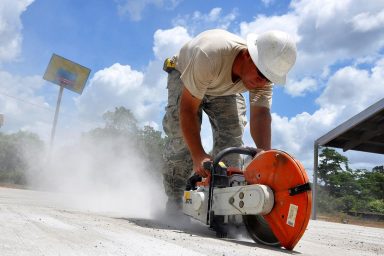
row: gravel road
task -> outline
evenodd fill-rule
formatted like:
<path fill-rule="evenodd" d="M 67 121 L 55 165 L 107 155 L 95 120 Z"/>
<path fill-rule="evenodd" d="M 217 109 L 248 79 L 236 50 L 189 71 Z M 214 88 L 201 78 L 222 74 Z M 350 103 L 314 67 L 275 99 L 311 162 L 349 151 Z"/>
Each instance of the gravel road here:
<path fill-rule="evenodd" d="M 341 224 L 319 221 L 310 221 L 308 228 L 302 239 L 292 252 L 277 248 L 272 248 L 256 244 L 252 241 L 244 238 L 235 240 L 231 239 L 217 239 L 212 231 L 200 223 L 178 224 L 174 221 L 144 219 L 104 212 L 91 212 L 71 205 L 68 196 L 57 194 L 27 190 L 0 188 L 0 256 L 23 255 L 123 255 L 221 255 L 285 255 L 289 254 L 300 255 L 384 255 L 384 229 L 364 227 L 346 224 Z"/>

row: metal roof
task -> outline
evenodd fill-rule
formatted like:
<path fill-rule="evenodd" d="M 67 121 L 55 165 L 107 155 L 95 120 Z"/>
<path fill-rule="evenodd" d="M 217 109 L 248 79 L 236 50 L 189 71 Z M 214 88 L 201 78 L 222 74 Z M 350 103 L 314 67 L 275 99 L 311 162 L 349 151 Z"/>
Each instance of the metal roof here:
<path fill-rule="evenodd" d="M 335 128 L 319 138 L 314 142 L 320 146 L 326 146 L 338 148 L 342 148 L 343 151 L 352 150 L 384 154 L 384 98 L 366 109 Z"/>

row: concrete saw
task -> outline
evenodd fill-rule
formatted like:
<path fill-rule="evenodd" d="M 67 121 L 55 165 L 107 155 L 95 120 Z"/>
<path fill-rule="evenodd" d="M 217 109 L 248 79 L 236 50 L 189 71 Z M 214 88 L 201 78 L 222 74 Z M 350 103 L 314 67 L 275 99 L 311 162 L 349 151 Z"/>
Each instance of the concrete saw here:
<path fill-rule="evenodd" d="M 248 234 L 255 242 L 271 246 L 281 246 L 289 250 L 293 249 L 304 233 L 308 224 L 311 212 L 312 196 L 310 185 L 306 172 L 301 163 L 286 152 L 278 150 L 270 150 L 259 153 L 253 148 L 234 147 L 223 150 L 215 157 L 213 161 L 204 163 L 204 168 L 210 171 L 210 175 L 204 179 L 194 174 L 189 180 L 183 198 L 183 213 L 204 223 L 214 230 L 218 237 L 226 237 L 233 227 L 245 226 Z M 251 156 L 252 160 L 241 169 L 236 167 L 228 167 L 221 161 L 227 154 L 238 154 Z"/>

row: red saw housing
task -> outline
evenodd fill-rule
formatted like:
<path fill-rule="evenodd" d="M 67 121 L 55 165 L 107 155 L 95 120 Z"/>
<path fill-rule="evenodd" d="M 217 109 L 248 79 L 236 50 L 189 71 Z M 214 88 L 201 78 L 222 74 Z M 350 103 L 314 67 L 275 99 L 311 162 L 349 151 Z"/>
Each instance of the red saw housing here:
<path fill-rule="evenodd" d="M 244 174 L 246 181 L 250 184 L 261 184 L 269 186 L 274 191 L 274 206 L 271 212 L 263 217 L 268 223 L 272 231 L 282 246 L 289 250 L 293 249 L 304 233 L 308 224 L 311 212 L 312 196 L 309 185 L 309 181 L 305 170 L 301 163 L 285 152 L 277 150 L 270 150 L 261 153 L 256 156 L 245 169 Z"/>

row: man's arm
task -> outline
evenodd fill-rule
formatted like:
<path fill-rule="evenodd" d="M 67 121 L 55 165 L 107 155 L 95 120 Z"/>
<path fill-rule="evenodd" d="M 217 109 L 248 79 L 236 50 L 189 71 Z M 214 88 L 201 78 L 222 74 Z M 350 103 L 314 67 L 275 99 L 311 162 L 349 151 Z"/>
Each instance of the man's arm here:
<path fill-rule="evenodd" d="M 206 177 L 207 173 L 202 167 L 202 162 L 205 161 L 210 160 L 210 156 L 207 154 L 203 148 L 201 140 L 200 131 L 201 126 L 200 121 L 198 114 L 199 108 L 202 100 L 196 98 L 184 87 L 182 92 L 180 104 L 180 124 L 184 140 L 188 147 L 191 154 L 194 166 L 194 171 L 201 176 Z"/>
<path fill-rule="evenodd" d="M 250 108 L 250 129 L 251 135 L 258 149 L 268 150 L 271 149 L 271 123 L 272 119 L 271 118 L 270 109 L 266 107 L 257 106 L 251 105 Z"/>

